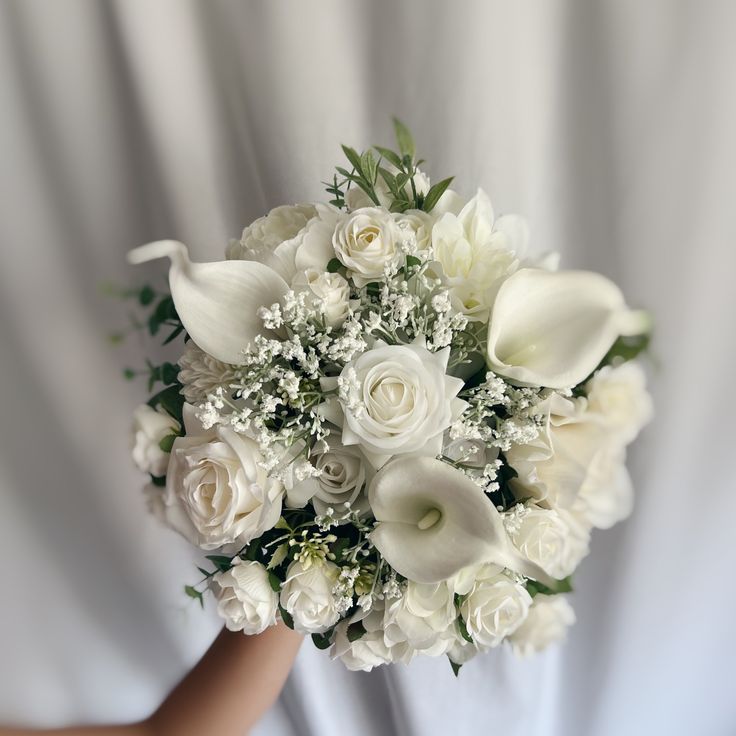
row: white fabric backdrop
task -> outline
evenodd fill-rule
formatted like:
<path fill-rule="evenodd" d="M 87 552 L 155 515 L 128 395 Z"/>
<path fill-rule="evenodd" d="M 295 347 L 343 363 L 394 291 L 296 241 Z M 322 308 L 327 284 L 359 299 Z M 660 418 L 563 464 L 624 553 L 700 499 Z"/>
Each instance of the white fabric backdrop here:
<path fill-rule="evenodd" d="M 630 458 L 639 500 L 631 522 L 597 536 L 577 580 L 574 602 L 580 620 L 567 646 L 523 663 L 501 650 L 468 664 L 456 682 L 443 659 L 353 676 L 312 648 L 304 647 L 282 698 L 258 732 L 278 736 L 477 733 L 571 736 L 634 734 L 727 734 L 736 732 L 736 702 L 733 697 L 734 427 L 736 180 L 736 103 L 733 82 L 736 5 L 730 2 L 376 2 L 302 2 L 0 0 L 0 392 L 0 559 L 2 563 L 0 720 L 42 725 L 127 720 L 145 715 L 206 648 L 219 624 L 182 597 L 181 585 L 191 580 L 196 553 L 148 519 L 126 451 L 128 416 L 144 389 L 120 380 L 120 365 L 140 362 L 143 348 L 136 338 L 117 350 L 106 345 L 105 333 L 125 321 L 122 305 L 98 296 L 101 281 L 142 279 L 123 264 L 126 249 L 157 237 L 180 237 L 201 257 L 214 258 L 245 223 L 280 203 L 317 198 L 344 141 L 359 146 L 389 141 L 389 115 L 396 113 L 411 125 L 436 177 L 454 172 L 467 194 L 482 184 L 500 210 L 527 214 L 538 249 L 559 248 L 569 266 L 597 268 L 621 282 L 632 304 L 648 305 L 657 316 L 659 369 L 653 385 L 659 415 Z"/>

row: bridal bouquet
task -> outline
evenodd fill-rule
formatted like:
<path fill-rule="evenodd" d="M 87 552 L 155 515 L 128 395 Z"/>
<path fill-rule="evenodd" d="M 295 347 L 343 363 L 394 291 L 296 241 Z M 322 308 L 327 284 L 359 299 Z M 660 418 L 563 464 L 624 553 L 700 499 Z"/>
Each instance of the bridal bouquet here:
<path fill-rule="evenodd" d="M 536 257 L 527 253 L 527 226 L 517 215 L 496 216 L 483 190 L 466 200 L 450 188 L 451 178 L 430 185 L 407 129 L 396 120 L 398 151 L 377 146 L 362 153 L 343 145 L 347 162 L 327 184 L 330 202 L 278 207 L 248 226 L 220 262 L 192 263 L 183 243 L 162 240 L 131 251 L 131 264 L 168 256 L 170 294 L 145 286 L 137 292 L 151 334 L 184 343 L 177 363 L 149 364 L 149 389 L 162 388 L 135 411 L 132 452 L 137 466 L 151 477 L 145 491 L 154 514 L 206 553 L 200 581 L 185 590 L 198 601 L 211 592 L 227 628 L 255 635 L 278 621 L 303 632 L 352 670 L 411 660 L 416 654 L 448 655 L 455 671 L 476 654 L 506 643 L 523 656 L 563 637 L 575 617 L 565 595 L 571 590 L 571 575 L 588 551 L 592 528 L 608 528 L 630 512 L 633 493 L 624 463 L 626 448 L 652 413 L 642 370 L 632 359 L 648 344 L 648 316 L 628 308 L 619 289 L 609 279 L 591 272 L 558 270 L 555 254 Z"/>

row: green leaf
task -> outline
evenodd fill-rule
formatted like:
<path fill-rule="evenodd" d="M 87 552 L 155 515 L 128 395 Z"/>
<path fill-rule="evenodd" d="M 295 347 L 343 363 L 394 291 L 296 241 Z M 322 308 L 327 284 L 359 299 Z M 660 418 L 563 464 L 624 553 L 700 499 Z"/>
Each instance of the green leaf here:
<path fill-rule="evenodd" d="M 415 256 L 411 255 L 407 255 L 406 260 L 406 265 L 407 269 L 421 266 L 422 261 Z"/>
<path fill-rule="evenodd" d="M 166 453 L 170 453 L 174 442 L 177 439 L 178 435 L 174 434 L 170 434 L 161 439 L 159 443 L 159 447 L 162 451 Z"/>
<path fill-rule="evenodd" d="M 291 528 L 286 520 L 283 516 L 279 518 L 279 519 L 274 526 L 275 529 L 278 529 L 291 530 Z"/>
<path fill-rule="evenodd" d="M 343 265 L 341 261 L 337 258 L 332 258 L 327 264 L 327 272 L 331 273 L 335 273 L 342 269 Z"/>
<path fill-rule="evenodd" d="M 392 201 L 390 208 L 389 208 L 391 212 L 403 213 L 404 212 L 412 207 L 412 203 L 408 201 L 404 200 L 397 200 Z"/>
<path fill-rule="evenodd" d="M 353 642 L 361 638 L 367 632 L 361 620 L 350 624 L 347 628 L 347 637 L 349 642 Z"/>
<path fill-rule="evenodd" d="M 170 343 L 184 331 L 183 325 L 179 325 L 169 334 L 162 344 L 166 345 Z"/>
<path fill-rule="evenodd" d="M 361 170 L 368 183 L 372 185 L 375 184 L 377 171 L 377 163 L 373 155 L 372 151 L 368 150 L 361 155 Z"/>
<path fill-rule="evenodd" d="M 140 290 L 138 294 L 138 300 L 141 306 L 147 306 L 152 303 L 155 297 L 155 292 L 152 287 L 148 285 L 144 285 Z"/>
<path fill-rule="evenodd" d="M 204 568 L 197 566 L 197 569 L 203 576 L 208 577 L 212 576 L 213 573 L 204 569 Z"/>
<path fill-rule="evenodd" d="M 393 151 L 389 149 L 382 147 L 373 145 L 373 148 L 385 159 L 398 169 L 400 169 L 402 165 L 401 157 Z"/>
<path fill-rule="evenodd" d="M 159 302 L 149 318 L 148 323 L 149 332 L 152 336 L 156 334 L 163 323 L 171 319 L 178 319 L 173 299 L 170 295 L 165 295 Z"/>
<path fill-rule="evenodd" d="M 183 416 L 182 416 L 184 401 L 184 397 L 180 394 L 180 385 L 176 384 L 164 389 L 149 399 L 148 404 L 153 408 L 160 406 L 175 419 L 181 424 L 183 424 Z"/>
<path fill-rule="evenodd" d="M 425 196 L 423 205 L 423 209 L 426 213 L 431 211 L 452 182 L 455 177 L 449 177 L 433 185 L 429 190 Z"/>
<path fill-rule="evenodd" d="M 178 379 L 179 367 L 177 364 L 173 364 L 169 362 L 164 362 L 161 367 L 161 379 L 164 384 L 171 384 L 176 383 Z"/>
<path fill-rule="evenodd" d="M 563 579 L 555 581 L 554 586 L 547 586 L 538 581 L 528 580 L 526 586 L 527 590 L 532 598 L 538 594 L 551 595 L 573 592 L 572 581 L 572 575 Z"/>
<path fill-rule="evenodd" d="M 463 665 L 457 663 L 448 658 L 449 663 L 450 662 L 455 677 L 458 677 L 459 673 L 460 670 Z"/>
<path fill-rule="evenodd" d="M 273 591 L 278 592 L 280 591 L 282 582 L 273 572 L 269 571 L 268 575 L 269 583 Z"/>
<path fill-rule="evenodd" d="M 267 566 L 267 569 L 270 570 L 278 566 L 286 559 L 288 552 L 288 543 L 283 544 L 278 546 L 274 552 Z"/>
<path fill-rule="evenodd" d="M 204 602 L 202 593 L 192 586 L 187 584 L 184 588 L 186 595 L 193 599 L 198 600 L 202 608 L 204 608 Z"/>
<path fill-rule="evenodd" d="M 166 487 L 166 476 L 157 476 L 151 475 L 151 482 L 154 486 L 159 487 Z"/>
<path fill-rule="evenodd" d="M 357 172 L 362 175 L 362 169 L 360 156 L 355 149 L 345 145 L 342 145 L 342 149 L 345 155 L 355 170 Z"/>
<path fill-rule="evenodd" d="M 461 616 L 458 616 L 457 623 L 459 631 L 464 640 L 470 643 L 473 643 L 473 640 L 468 631 L 467 626 L 464 620 Z"/>
<path fill-rule="evenodd" d="M 651 333 L 632 336 L 620 336 L 603 359 L 602 364 L 608 364 L 617 359 L 622 359 L 626 361 L 632 360 L 648 349 L 651 342 Z"/>
<path fill-rule="evenodd" d="M 123 371 L 123 375 L 126 380 L 132 380 L 134 379 L 136 375 L 136 371 L 130 368 L 125 368 Z"/>
<path fill-rule="evenodd" d="M 250 561 L 254 561 L 256 560 L 261 547 L 260 537 L 250 543 L 247 548 L 244 556 L 246 560 Z"/>
<path fill-rule="evenodd" d="M 415 146 L 413 138 L 409 130 L 398 118 L 394 117 L 393 120 L 394 129 L 399 149 L 403 157 L 408 157 L 413 160 L 415 153 Z"/>
<path fill-rule="evenodd" d="M 323 650 L 327 649 L 331 646 L 332 642 L 332 636 L 334 629 L 329 630 L 329 631 L 322 634 L 312 634 L 312 640 L 314 644 L 318 649 Z"/>
<path fill-rule="evenodd" d="M 213 563 L 217 569 L 221 572 L 225 572 L 231 569 L 232 565 L 232 560 L 230 557 L 221 555 L 205 555 L 206 559 Z"/>
<path fill-rule="evenodd" d="M 288 612 L 285 608 L 279 604 L 278 609 L 282 620 L 287 627 L 293 630 L 294 628 L 294 624 L 292 616 Z"/>

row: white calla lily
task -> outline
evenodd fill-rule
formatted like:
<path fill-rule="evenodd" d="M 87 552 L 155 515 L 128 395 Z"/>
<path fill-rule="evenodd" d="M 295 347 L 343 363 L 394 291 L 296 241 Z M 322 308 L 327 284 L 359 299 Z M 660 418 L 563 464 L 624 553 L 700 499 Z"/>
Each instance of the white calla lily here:
<path fill-rule="evenodd" d="M 520 384 L 560 388 L 575 386 L 591 374 L 619 336 L 639 334 L 648 329 L 648 318 L 645 313 L 629 310 L 619 289 L 612 281 L 599 274 L 582 271 L 551 271 L 527 268 L 516 272 L 502 284 L 493 304 L 488 333 L 487 359 L 489 367 L 497 373 Z"/>
<path fill-rule="evenodd" d="M 450 578 L 464 568 L 486 562 L 501 565 L 548 584 L 553 582 L 538 566 L 523 558 L 513 547 L 506 533 L 501 516 L 481 488 L 460 471 L 437 459 L 428 457 L 406 457 L 392 460 L 375 476 L 369 488 L 369 502 L 378 524 L 371 533 L 371 540 L 384 558 L 396 571 L 410 580 L 420 583 L 436 583 Z"/>
<path fill-rule="evenodd" d="M 169 284 L 178 315 L 191 338 L 201 349 L 216 359 L 229 364 L 238 364 L 242 362 L 244 350 L 257 335 L 264 332 L 262 321 L 257 314 L 259 308 L 277 302 L 289 288 L 286 282 L 270 267 L 256 261 L 231 260 L 207 263 L 194 263 L 190 261 L 186 246 L 179 241 L 165 240 L 142 245 L 128 253 L 128 262 L 136 264 L 163 257 L 170 257 Z"/>

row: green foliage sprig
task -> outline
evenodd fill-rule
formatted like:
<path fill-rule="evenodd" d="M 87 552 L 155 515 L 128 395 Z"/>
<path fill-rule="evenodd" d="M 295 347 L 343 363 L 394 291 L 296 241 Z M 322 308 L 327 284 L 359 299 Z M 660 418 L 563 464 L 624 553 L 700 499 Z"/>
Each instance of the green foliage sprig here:
<path fill-rule="evenodd" d="M 350 186 L 356 186 L 364 192 L 376 207 L 382 204 L 377 187 L 380 179 L 389 193 L 388 209 L 392 212 L 403 212 L 413 209 L 429 212 L 433 209 L 454 178 L 448 177 L 435 184 L 425 194 L 417 188 L 416 179 L 418 168 L 425 160 L 416 158 L 416 147 L 409 129 L 399 120 L 394 117 L 393 122 L 398 151 L 376 145 L 362 153 L 347 145 L 342 145 L 342 149 L 352 169 L 338 166 L 331 182 L 326 182 L 326 191 L 332 195 L 331 204 L 342 209 L 346 209 L 346 195 Z"/>

